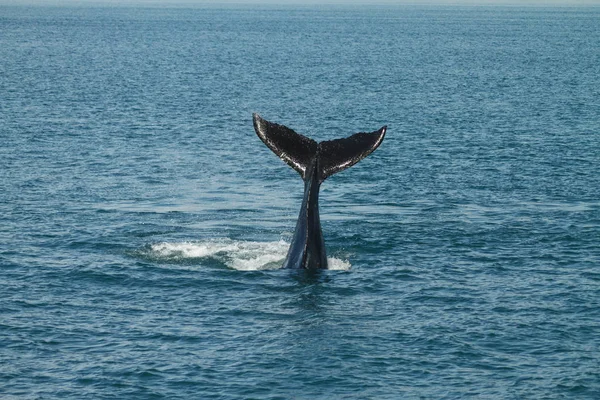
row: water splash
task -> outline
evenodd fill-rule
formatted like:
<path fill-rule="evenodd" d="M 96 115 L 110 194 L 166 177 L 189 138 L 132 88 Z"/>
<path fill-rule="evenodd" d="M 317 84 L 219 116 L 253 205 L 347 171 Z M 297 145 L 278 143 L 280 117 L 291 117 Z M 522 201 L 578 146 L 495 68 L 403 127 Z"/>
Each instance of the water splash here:
<path fill-rule="evenodd" d="M 152 244 L 149 250 L 152 257 L 158 260 L 169 261 L 183 261 L 198 258 L 212 258 L 224 263 L 230 268 L 241 271 L 269 270 L 281 268 L 290 244 L 282 240 L 274 242 L 239 241 L 228 239 L 187 242 L 163 242 Z M 333 257 L 328 257 L 329 270 L 350 270 L 351 264 L 347 261 Z"/>

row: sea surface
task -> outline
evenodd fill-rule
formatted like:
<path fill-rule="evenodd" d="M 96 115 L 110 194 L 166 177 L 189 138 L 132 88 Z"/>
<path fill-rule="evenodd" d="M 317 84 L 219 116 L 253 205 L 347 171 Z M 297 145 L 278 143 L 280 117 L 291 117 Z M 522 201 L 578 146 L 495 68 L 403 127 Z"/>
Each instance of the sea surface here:
<path fill-rule="evenodd" d="M 280 6 L 125 6 L 113 5 L 0 6 L 0 399 L 600 399 L 600 7 Z M 324 181 L 319 204 L 331 270 L 314 273 L 281 270 L 304 190 L 300 176 L 267 149 L 252 130 L 252 112 L 321 141 L 388 126 L 387 136 L 379 149 L 358 164 Z"/>

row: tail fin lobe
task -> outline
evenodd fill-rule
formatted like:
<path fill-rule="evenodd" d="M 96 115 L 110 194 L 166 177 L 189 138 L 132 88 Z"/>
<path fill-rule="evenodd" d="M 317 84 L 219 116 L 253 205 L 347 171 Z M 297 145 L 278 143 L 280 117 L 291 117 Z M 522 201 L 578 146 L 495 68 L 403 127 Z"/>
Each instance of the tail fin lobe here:
<path fill-rule="evenodd" d="M 360 132 L 346 138 L 320 142 L 319 147 L 321 174 L 321 181 L 336 173 L 348 168 L 363 159 L 375 150 L 383 140 L 387 129 L 385 126 L 380 129 L 371 133 Z"/>
<path fill-rule="evenodd" d="M 273 152 L 294 169 L 305 179 L 306 170 L 310 162 L 313 160 L 318 148 L 317 142 L 311 139 L 297 133 L 288 127 L 267 121 L 262 118 L 255 112 L 253 116 L 254 127 L 257 134 L 260 138 Z"/>

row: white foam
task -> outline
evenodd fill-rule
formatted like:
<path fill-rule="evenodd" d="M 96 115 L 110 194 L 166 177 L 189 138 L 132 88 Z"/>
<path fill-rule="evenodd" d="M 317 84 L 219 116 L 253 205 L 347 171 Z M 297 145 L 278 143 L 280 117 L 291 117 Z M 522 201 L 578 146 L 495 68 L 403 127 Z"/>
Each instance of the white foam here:
<path fill-rule="evenodd" d="M 274 242 L 237 241 L 229 239 L 217 239 L 205 241 L 189 242 L 164 242 L 153 244 L 149 247 L 153 257 L 173 261 L 197 258 L 214 258 L 224 263 L 229 267 L 236 270 L 245 271 L 276 269 L 280 268 L 286 256 L 289 244 L 282 240 Z M 338 258 L 328 257 L 329 270 L 349 270 L 351 266 L 349 262 Z"/>
<path fill-rule="evenodd" d="M 350 262 L 348 261 L 336 258 L 328 257 L 328 269 L 333 270 L 349 270 L 351 266 Z"/>

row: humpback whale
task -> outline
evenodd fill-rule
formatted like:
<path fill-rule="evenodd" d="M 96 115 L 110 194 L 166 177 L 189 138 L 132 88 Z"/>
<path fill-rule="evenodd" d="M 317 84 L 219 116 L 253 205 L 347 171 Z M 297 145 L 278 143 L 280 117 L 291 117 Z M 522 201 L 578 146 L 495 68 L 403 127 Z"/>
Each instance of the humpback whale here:
<path fill-rule="evenodd" d="M 299 173 L 304 181 L 304 193 L 301 207 L 292 240 L 283 267 L 291 269 L 327 269 L 327 260 L 325 246 L 320 222 L 318 202 L 320 185 L 326 179 L 336 173 L 348 168 L 363 159 L 377 148 L 383 140 L 386 132 L 386 126 L 370 133 L 360 132 L 346 138 L 327 141 L 317 142 L 296 132 L 288 127 L 267 121 L 254 112 L 253 117 L 254 129 L 261 140 L 278 156 L 291 167 Z"/>

